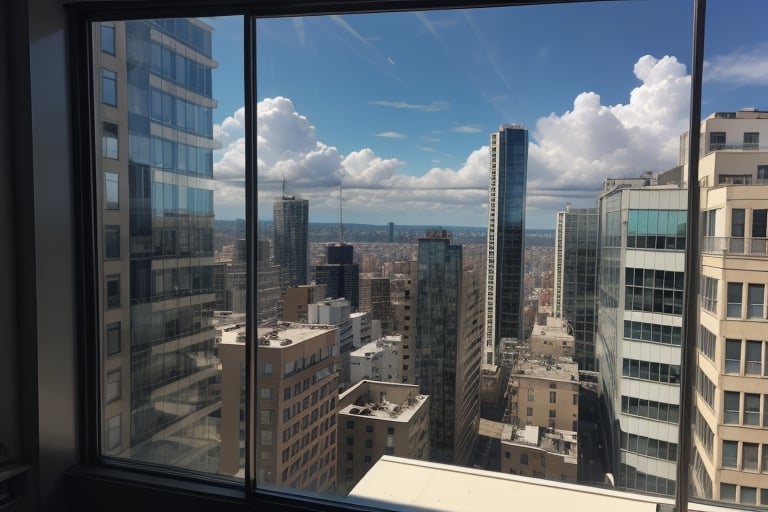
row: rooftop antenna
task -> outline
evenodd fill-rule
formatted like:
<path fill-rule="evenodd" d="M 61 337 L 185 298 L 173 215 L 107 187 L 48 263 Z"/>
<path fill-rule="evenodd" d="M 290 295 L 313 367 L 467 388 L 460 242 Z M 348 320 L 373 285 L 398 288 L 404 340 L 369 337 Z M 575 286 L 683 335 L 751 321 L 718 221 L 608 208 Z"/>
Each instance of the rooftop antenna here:
<path fill-rule="evenodd" d="M 285 177 L 283 174 L 282 179 L 282 198 L 285 199 L 286 199 L 285 190 Z"/>

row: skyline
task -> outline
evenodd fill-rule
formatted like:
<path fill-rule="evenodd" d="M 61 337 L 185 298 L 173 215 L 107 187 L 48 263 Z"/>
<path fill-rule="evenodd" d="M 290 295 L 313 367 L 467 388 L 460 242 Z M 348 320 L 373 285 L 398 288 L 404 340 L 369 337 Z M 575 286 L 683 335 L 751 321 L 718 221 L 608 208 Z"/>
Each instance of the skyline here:
<path fill-rule="evenodd" d="M 343 176 L 345 221 L 355 223 L 433 224 L 482 227 L 487 223 L 489 135 L 502 124 L 523 123 L 530 131 L 527 228 L 552 229 L 556 213 L 569 203 L 576 207 L 594 207 L 605 177 L 635 177 L 646 171 L 662 172 L 677 164 L 679 135 L 689 128 L 691 2 L 647 1 L 258 20 L 257 25 L 257 118 L 260 218 L 267 220 L 284 176 L 288 193 L 309 200 L 311 222 L 335 222 L 339 215 L 338 179 Z M 768 42 L 759 39 L 759 13 L 768 11 L 765 4 L 743 0 L 737 4 L 714 1 L 709 4 L 703 114 L 760 106 L 768 68 Z M 230 78 L 240 46 L 229 52 L 241 19 L 206 20 L 214 26 L 214 55 L 221 65 L 214 73 L 214 95 L 220 102 L 214 117 L 216 138 L 223 146 L 214 154 L 217 218 L 235 218 L 242 209 L 244 156 L 243 115 L 235 88 L 243 81 Z"/>

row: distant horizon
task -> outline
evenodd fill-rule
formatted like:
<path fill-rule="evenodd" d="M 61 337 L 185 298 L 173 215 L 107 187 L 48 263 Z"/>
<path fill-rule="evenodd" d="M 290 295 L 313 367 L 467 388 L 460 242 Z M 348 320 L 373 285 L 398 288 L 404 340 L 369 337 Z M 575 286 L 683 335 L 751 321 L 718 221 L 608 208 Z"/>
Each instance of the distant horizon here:
<path fill-rule="evenodd" d="M 424 224 L 410 224 L 394 223 L 395 227 L 404 227 L 417 228 L 421 227 L 436 228 L 443 228 L 449 230 L 454 228 L 486 230 L 488 226 L 453 225 L 447 225 L 430 223 Z M 344 227 L 355 226 L 388 227 L 388 223 L 364 223 L 344 222 Z M 310 220 L 308 224 L 320 224 L 332 226 L 338 226 L 339 222 L 327 221 L 314 221 Z M 221 218 L 215 217 L 214 221 L 232 222 L 245 221 L 245 218 Z M 555 227 L 550 228 L 526 227 L 525 231 L 555 231 Z M 267 222 L 272 223 L 274 219 L 260 219 L 259 222 Z"/>

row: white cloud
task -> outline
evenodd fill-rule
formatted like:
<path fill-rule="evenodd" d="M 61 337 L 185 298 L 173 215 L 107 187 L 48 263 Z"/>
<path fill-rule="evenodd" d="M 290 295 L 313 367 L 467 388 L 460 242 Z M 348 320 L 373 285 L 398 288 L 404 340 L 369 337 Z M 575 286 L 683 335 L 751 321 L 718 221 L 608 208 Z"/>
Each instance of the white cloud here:
<path fill-rule="evenodd" d="M 393 131 L 386 131 L 388 132 L 384 132 L 376 134 L 377 137 L 387 138 L 394 139 L 403 139 L 407 138 L 407 136 L 401 133 Z"/>
<path fill-rule="evenodd" d="M 482 131 L 479 127 L 475 126 L 466 125 L 462 125 L 451 128 L 451 131 L 455 133 L 468 134 L 472 134 L 479 133 Z"/>
<path fill-rule="evenodd" d="M 645 171 L 662 171 L 674 166 L 677 160 L 679 135 L 687 128 L 690 79 L 683 65 L 673 57 L 644 56 L 634 64 L 634 73 L 640 83 L 631 91 L 626 104 L 603 105 L 597 92 L 584 92 L 575 97 L 572 110 L 539 118 L 530 134 L 528 170 L 528 213 L 541 216 L 560 209 L 567 202 L 582 204 L 593 203 L 605 177 L 636 176 Z M 436 166 L 417 176 L 403 174 L 404 161 L 377 155 L 372 148 L 364 148 L 342 155 L 336 148 L 317 139 L 315 128 L 307 118 L 299 113 L 289 99 L 279 97 L 262 100 L 257 106 L 257 158 L 260 200 L 266 207 L 278 193 L 284 176 L 290 193 L 309 199 L 313 211 L 338 211 L 338 196 L 335 189 L 343 175 L 344 192 L 345 218 L 374 211 L 395 218 L 398 212 L 420 212 L 413 220 L 442 219 L 447 224 L 484 224 L 487 196 L 489 149 L 486 145 L 472 151 L 458 169 Z M 244 110 L 240 109 L 215 128 L 216 139 L 222 143 L 215 165 L 216 207 L 231 201 L 243 201 L 244 140 L 243 135 Z M 395 136 L 399 132 L 384 132 L 379 136 Z M 419 146 L 426 151 L 430 146 Z"/>
<path fill-rule="evenodd" d="M 704 80 L 726 82 L 731 85 L 768 85 L 768 43 L 763 43 L 750 50 L 741 49 L 728 55 L 717 56 L 706 62 L 703 73 Z"/>
<path fill-rule="evenodd" d="M 400 109 L 415 110 L 427 112 L 436 112 L 445 110 L 450 107 L 449 103 L 442 101 L 434 101 L 429 104 L 415 104 L 399 101 L 374 100 L 369 102 L 370 104 Z"/>

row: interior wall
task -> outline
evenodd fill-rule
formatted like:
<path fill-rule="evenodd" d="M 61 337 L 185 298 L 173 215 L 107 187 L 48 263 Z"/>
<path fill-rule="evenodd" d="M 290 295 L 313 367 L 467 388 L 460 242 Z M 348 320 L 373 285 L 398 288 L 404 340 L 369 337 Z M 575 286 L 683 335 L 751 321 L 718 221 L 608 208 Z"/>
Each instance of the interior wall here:
<path fill-rule="evenodd" d="M 9 77 L 10 69 L 8 60 L 10 51 L 8 22 L 9 2 L 1 2 L 0 7 L 0 238 L 3 242 L 0 246 L 0 322 L 0 442 L 11 461 L 17 462 L 20 458 L 18 379 L 18 361 L 15 296 L 14 239 L 13 184 L 12 180 L 11 133 Z"/>

